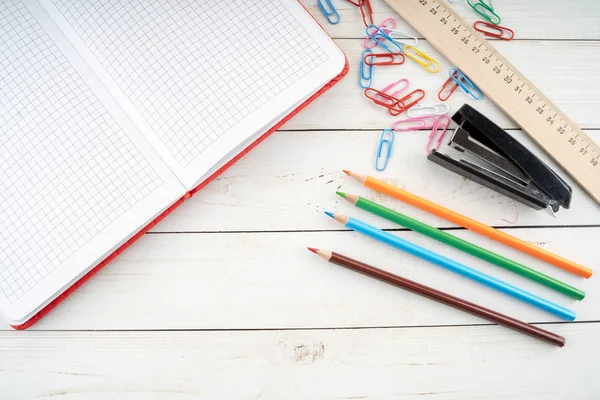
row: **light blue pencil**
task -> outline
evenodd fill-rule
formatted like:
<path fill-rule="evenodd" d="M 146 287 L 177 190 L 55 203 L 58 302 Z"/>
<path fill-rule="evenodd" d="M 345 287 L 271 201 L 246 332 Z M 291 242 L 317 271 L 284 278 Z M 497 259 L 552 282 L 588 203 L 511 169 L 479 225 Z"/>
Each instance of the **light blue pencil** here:
<path fill-rule="evenodd" d="M 431 251 L 360 221 L 344 215 L 325 212 L 330 217 L 343 224 L 348 228 L 418 257 L 482 284 L 499 291 L 544 310 L 556 316 L 569 321 L 573 321 L 576 316 L 574 312 L 557 304 L 544 299 L 500 280 Z"/>

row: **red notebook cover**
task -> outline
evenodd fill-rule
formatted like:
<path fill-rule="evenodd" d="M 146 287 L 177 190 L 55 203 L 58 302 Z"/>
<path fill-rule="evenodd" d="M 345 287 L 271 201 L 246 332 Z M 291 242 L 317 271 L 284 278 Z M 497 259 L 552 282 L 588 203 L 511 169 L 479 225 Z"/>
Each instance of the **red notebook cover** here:
<path fill-rule="evenodd" d="M 308 105 L 342 79 L 349 72 L 349 64 L 346 57 L 346 63 L 341 73 L 276 124 L 268 131 L 234 157 L 232 160 L 216 171 L 204 181 L 176 202 L 111 254 L 36 314 L 24 323 L 20 325 L 11 325 L 11 327 L 17 330 L 25 330 L 33 325 L 57 306 L 68 296 L 76 290 L 105 266 L 113 260 L 126 249 L 178 207 L 187 199 L 202 189 L 222 173 L 270 135 L 277 130 Z"/>

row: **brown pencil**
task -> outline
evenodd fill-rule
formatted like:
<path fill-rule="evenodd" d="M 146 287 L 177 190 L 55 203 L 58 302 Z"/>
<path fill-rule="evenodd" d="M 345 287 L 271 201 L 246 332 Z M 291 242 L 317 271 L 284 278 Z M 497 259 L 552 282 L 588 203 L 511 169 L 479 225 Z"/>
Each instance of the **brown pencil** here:
<path fill-rule="evenodd" d="M 488 320 L 563 348 L 565 342 L 565 338 L 561 336 L 524 322 L 475 304 L 454 296 L 407 279 L 361 262 L 334 252 L 311 248 L 307 248 L 327 261 L 347 268 L 426 297 L 464 311 L 481 317 Z"/>

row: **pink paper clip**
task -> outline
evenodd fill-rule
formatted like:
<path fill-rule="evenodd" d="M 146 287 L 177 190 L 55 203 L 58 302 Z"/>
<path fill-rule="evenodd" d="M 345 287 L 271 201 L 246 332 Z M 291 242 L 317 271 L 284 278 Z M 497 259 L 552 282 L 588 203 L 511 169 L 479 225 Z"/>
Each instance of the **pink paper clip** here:
<path fill-rule="evenodd" d="M 409 118 L 402 120 L 398 120 L 392 125 L 392 129 L 396 132 L 405 132 L 423 130 L 432 129 L 436 123 L 437 119 L 432 116 L 428 116 L 422 117 Z M 411 123 L 409 126 L 401 127 L 402 124 L 406 124 Z"/>
<path fill-rule="evenodd" d="M 410 81 L 407 79 L 403 78 L 399 80 L 391 83 L 381 90 L 381 92 L 386 93 L 394 97 L 398 97 L 399 94 L 403 92 L 410 86 Z M 393 89 L 398 85 L 400 85 L 401 84 L 405 84 L 400 89 L 396 89 L 394 92 L 390 93 L 388 92 Z"/>
<path fill-rule="evenodd" d="M 393 29 L 395 28 L 397 23 L 395 19 L 390 17 L 387 17 L 378 27 L 383 30 L 384 34 L 389 32 L 389 30 L 385 28 Z M 374 48 L 377 44 L 374 40 L 369 37 L 367 37 L 364 41 L 363 45 L 365 49 L 370 49 Z"/>
<path fill-rule="evenodd" d="M 433 127 L 428 139 L 426 146 L 426 152 L 430 153 L 434 150 L 438 150 L 446 133 L 450 123 L 451 119 L 445 114 L 443 114 L 438 117 L 434 126 Z M 442 130 L 434 148 L 430 148 L 433 141 L 437 133 L 440 128 Z"/>

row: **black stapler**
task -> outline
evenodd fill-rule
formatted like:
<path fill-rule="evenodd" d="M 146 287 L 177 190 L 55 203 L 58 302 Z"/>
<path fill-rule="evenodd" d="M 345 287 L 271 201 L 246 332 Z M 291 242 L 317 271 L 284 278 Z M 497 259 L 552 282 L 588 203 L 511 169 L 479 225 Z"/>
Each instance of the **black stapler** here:
<path fill-rule="evenodd" d="M 452 171 L 535 209 L 547 209 L 553 213 L 557 212 L 560 206 L 569 209 L 572 195 L 572 188 L 543 162 L 510 135 L 472 107 L 465 103 L 451 118 L 458 126 L 448 143 L 451 147 L 474 156 L 473 161 L 453 158 L 434 149 L 428 154 L 428 159 Z"/>

